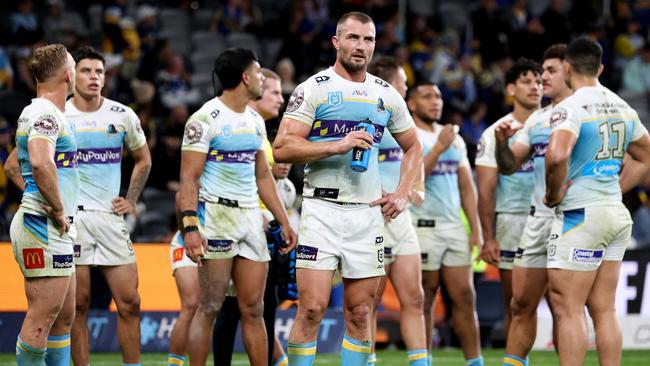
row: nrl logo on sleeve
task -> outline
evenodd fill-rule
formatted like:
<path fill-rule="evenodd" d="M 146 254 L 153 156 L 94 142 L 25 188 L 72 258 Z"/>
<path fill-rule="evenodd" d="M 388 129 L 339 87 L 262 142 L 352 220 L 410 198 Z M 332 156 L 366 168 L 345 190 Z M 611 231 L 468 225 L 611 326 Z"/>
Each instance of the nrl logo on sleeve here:
<path fill-rule="evenodd" d="M 566 120 L 568 116 L 568 113 L 566 109 L 562 108 L 557 108 L 551 115 L 550 120 L 550 124 L 551 128 L 554 128 Z"/>
<path fill-rule="evenodd" d="M 42 134 L 49 136 L 56 136 L 59 132 L 59 126 L 57 122 L 55 117 L 50 115 L 41 115 L 35 122 L 33 126 L 34 130 Z"/>
<path fill-rule="evenodd" d="M 302 87 L 297 87 L 290 97 L 287 107 L 287 112 L 293 112 L 299 108 L 302 104 L 304 100 L 304 91 Z"/>
<path fill-rule="evenodd" d="M 189 144 L 193 144 L 197 142 L 201 139 L 203 133 L 203 129 L 200 123 L 196 121 L 191 121 L 186 125 L 184 135 L 185 141 Z"/>

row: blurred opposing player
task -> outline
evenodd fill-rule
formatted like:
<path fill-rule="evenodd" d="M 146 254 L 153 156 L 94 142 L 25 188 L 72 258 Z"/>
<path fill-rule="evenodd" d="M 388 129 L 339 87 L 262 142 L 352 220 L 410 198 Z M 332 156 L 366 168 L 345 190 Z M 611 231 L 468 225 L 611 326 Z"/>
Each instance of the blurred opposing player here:
<path fill-rule="evenodd" d="M 410 213 L 407 209 L 395 219 L 385 223 L 384 236 L 384 268 L 386 272 L 386 278 L 382 276 L 373 309 L 373 342 L 375 341 L 375 332 L 377 321 L 377 307 L 383 294 L 388 277 L 394 286 L 400 302 L 400 325 L 402 337 L 406 346 L 410 365 L 426 365 L 427 352 L 423 308 L 424 296 L 421 283 L 420 249 L 412 222 Z M 397 142 L 390 133 L 385 131 L 379 146 L 379 171 L 383 192 L 394 192 L 399 183 L 399 175 L 402 155 L 402 151 Z M 392 57 L 382 57 L 368 67 L 368 71 L 391 84 L 404 98 L 407 92 L 406 75 L 402 67 Z M 376 361 L 373 344 L 373 352 L 370 357 L 369 365 Z"/>
<path fill-rule="evenodd" d="M 558 346 L 560 365 L 578 365 L 583 363 L 587 346 L 587 332 L 583 310 L 586 303 L 594 323 L 600 365 L 620 365 L 621 359 L 622 339 L 615 312 L 615 296 L 621 261 L 630 239 L 632 222 L 628 211 L 621 201 L 621 189 L 619 185 L 619 171 L 626 151 L 636 160 L 650 167 L 650 138 L 634 110 L 618 96 L 600 85 L 597 78 L 602 70 L 602 50 L 599 44 L 587 37 L 579 37 L 567 46 L 564 63 L 565 78 L 575 93 L 556 105 L 550 117 L 551 133 L 545 159 L 546 175 L 546 188 L 545 205 L 556 208 L 556 214 L 551 228 L 547 260 L 550 295 L 558 325 Z"/>
<path fill-rule="evenodd" d="M 263 78 L 255 54 L 247 49 L 235 48 L 224 51 L 215 61 L 215 71 L 224 89 L 223 94 L 207 102 L 187 120 L 182 148 L 181 183 L 179 202 L 186 255 L 199 264 L 200 301 L 191 324 L 189 338 L 190 365 L 205 365 L 209 349 L 213 322 L 222 306 L 231 276 L 235 285 L 241 314 L 244 343 L 252 365 L 268 365 L 267 337 L 262 316 L 264 287 L 268 266 L 269 256 L 262 226 L 262 216 L 258 204 L 259 197 L 283 227 L 283 233 L 290 248 L 295 244 L 296 237 L 288 222 L 288 218 L 280 200 L 262 146 L 265 136 L 262 129 L 263 119 L 247 105 L 260 96 Z M 203 225 L 199 221 L 199 211 L 204 215 Z"/>
<path fill-rule="evenodd" d="M 484 131 L 479 142 L 475 163 L 479 196 L 478 204 L 484 241 L 481 257 L 489 263 L 498 266 L 504 295 L 505 315 L 504 329 L 507 335 L 511 317 L 510 302 L 512 295 L 512 273 L 513 263 L 519 242 L 524 229 L 530 208 L 530 199 L 533 189 L 533 162 L 529 160 L 523 163 L 513 175 L 499 175 L 495 151 L 495 129 L 506 121 L 511 128 L 520 129 L 532 112 L 539 108 L 542 96 L 541 68 L 537 62 L 526 59 L 519 59 L 506 73 L 506 91 L 514 100 L 514 110 L 498 120 Z"/>
<path fill-rule="evenodd" d="M 76 80 L 74 96 L 66 104 L 65 117 L 75 125 L 75 135 L 77 140 L 80 183 L 80 193 L 76 224 L 78 232 L 75 248 L 75 256 L 77 288 L 76 301 L 76 316 L 72 331 L 72 343 L 73 359 L 76 365 L 87 365 L 89 361 L 89 338 L 87 320 L 91 292 L 90 266 L 98 266 L 108 285 L 117 307 L 118 338 L 124 364 L 138 364 L 140 357 L 140 298 L 137 290 L 138 280 L 135 254 L 123 215 L 134 212 L 137 200 L 145 185 L 151 166 L 151 159 L 145 136 L 136 113 L 128 107 L 112 100 L 102 97 L 101 92 L 104 85 L 105 62 L 102 55 L 90 47 L 84 47 L 74 53 L 76 63 Z M 126 197 L 120 197 L 121 167 L 122 151 L 125 146 L 135 161 Z"/>
<path fill-rule="evenodd" d="M 353 366 L 367 365 L 371 345 L 370 323 L 373 304 L 380 278 L 384 275 L 383 218 L 394 219 L 404 210 L 420 163 L 421 148 L 411 118 L 399 93 L 386 82 L 365 72 L 375 49 L 375 25 L 371 18 L 360 12 L 350 12 L 340 17 L 332 42 L 338 54 L 333 67 L 316 74 L 296 88 L 290 99 L 274 143 L 274 157 L 277 162 L 306 163 L 304 196 L 300 228 L 300 244 L 297 248 L 297 280 L 300 302 L 289 339 L 288 356 L 292 366 L 311 365 L 315 357 L 318 328 L 328 304 L 334 270 L 340 267 L 344 286 L 344 314 L 346 322 L 346 334 L 342 342 L 342 364 Z M 382 195 L 379 178 L 377 145 L 387 127 L 404 152 L 400 174 L 400 183 L 395 192 Z M 351 169 L 352 148 L 370 150 L 367 171 L 358 172 Z M 375 135 L 356 129 L 361 122 L 374 125 Z"/>
<path fill-rule="evenodd" d="M 443 106 L 442 96 L 438 87 L 430 83 L 424 83 L 409 89 L 407 102 L 416 124 L 418 135 L 424 149 L 425 199 L 421 206 L 410 208 L 421 251 L 423 289 L 425 298 L 424 311 L 426 323 L 427 347 L 432 347 L 433 309 L 435 296 L 442 279 L 453 303 L 452 315 L 453 327 L 459 337 L 467 366 L 484 365 L 481 355 L 471 265 L 472 247 L 481 245 L 480 231 L 475 188 L 464 142 L 451 124 L 444 125 L 438 124 Z M 471 234 L 469 238 L 460 217 L 461 209 L 465 211 L 471 228 Z"/>
<path fill-rule="evenodd" d="M 512 273 L 512 320 L 510 324 L 504 361 L 508 365 L 525 365 L 527 356 L 532 348 L 536 334 L 537 307 L 547 287 L 546 259 L 547 253 L 547 245 L 554 214 L 554 210 L 544 206 L 543 201 L 546 189 L 544 160 L 550 133 L 550 118 L 553 107 L 570 95 L 573 91 L 565 84 L 563 63 L 566 45 L 557 44 L 544 51 L 542 81 L 544 95 L 552 100 L 550 105 L 534 112 L 526 121 L 522 129 L 518 131 L 513 123 L 505 122 L 496 127 L 496 157 L 499 167 L 499 173 L 508 175 L 515 173 L 532 156 L 534 164 L 534 188 L 531 200 L 531 208 L 522 237 L 519 243 Z M 514 142 L 509 143 L 515 133 Z"/>
<path fill-rule="evenodd" d="M 45 46 L 35 50 L 29 65 L 37 84 L 37 96 L 22 112 L 18 120 L 16 143 L 19 163 L 25 186 L 22 202 L 11 223 L 10 234 L 15 258 L 25 278 L 25 292 L 29 306 L 16 343 L 16 361 L 19 366 L 51 365 L 61 366 L 70 364 L 70 329 L 74 318 L 75 288 L 73 246 L 76 234 L 72 217 L 76 211 L 79 188 L 79 178 L 76 163 L 77 148 L 74 136 L 74 127 L 63 115 L 66 97 L 73 93 L 75 82 L 75 62 L 64 46 L 59 44 Z"/>

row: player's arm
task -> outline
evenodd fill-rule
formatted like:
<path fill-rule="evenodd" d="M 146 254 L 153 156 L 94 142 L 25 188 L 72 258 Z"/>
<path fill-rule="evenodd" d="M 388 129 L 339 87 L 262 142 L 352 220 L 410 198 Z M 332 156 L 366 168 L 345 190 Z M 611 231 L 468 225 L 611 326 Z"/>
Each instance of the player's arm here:
<path fill-rule="evenodd" d="M 458 182 L 461 201 L 462 206 L 468 220 L 471 229 L 470 246 L 481 246 L 480 231 L 478 215 L 476 195 L 476 189 L 474 185 L 471 170 L 469 166 L 469 165 L 459 167 L 458 173 Z"/>
<path fill-rule="evenodd" d="M 559 129 L 551 133 L 545 159 L 545 173 L 547 189 L 546 188 L 545 204 L 549 207 L 555 207 L 562 199 L 569 185 L 564 183 L 568 173 L 568 164 L 569 158 L 577 140 L 577 135 L 571 131 L 563 129 Z"/>
<path fill-rule="evenodd" d="M 12 182 L 15 185 L 22 190 L 24 190 L 24 180 L 22 176 L 19 164 L 17 150 L 16 148 L 12 150 L 4 164 L 5 173 Z"/>
<path fill-rule="evenodd" d="M 203 171 L 207 154 L 202 152 L 183 150 L 181 154 L 180 186 L 179 193 L 178 205 L 177 209 L 181 212 L 181 218 L 182 224 L 181 229 L 184 233 L 184 241 L 188 257 L 200 265 L 200 260 L 207 249 L 207 241 L 202 236 L 199 231 L 199 223 L 197 211 L 198 199 L 199 179 Z"/>
<path fill-rule="evenodd" d="M 496 168 L 492 167 L 476 165 L 477 180 L 478 186 L 478 212 L 482 229 L 484 244 L 481 254 L 482 259 L 489 263 L 494 264 L 499 261 L 500 255 L 500 246 L 495 237 L 495 207 L 496 203 L 495 194 L 498 182 L 498 173 Z"/>
<path fill-rule="evenodd" d="M 426 197 L 425 179 L 424 168 L 423 162 L 419 167 L 415 180 L 415 184 L 414 188 L 410 191 L 410 200 L 413 205 L 419 208 L 424 201 Z"/>
<path fill-rule="evenodd" d="M 643 170 L 646 174 L 650 168 L 650 137 L 647 131 L 642 131 L 641 137 L 630 142 L 627 152 L 632 158 L 636 167 L 633 169 L 638 172 Z M 640 183 L 645 174 L 630 174 L 629 181 L 625 185 L 633 187 Z M 642 164 L 644 168 L 642 168 L 637 164 Z M 622 173 L 625 173 L 625 167 Z M 621 184 L 621 188 L 623 189 L 623 184 Z"/>
<path fill-rule="evenodd" d="M 638 161 L 631 157 L 629 153 L 626 153 L 623 162 L 623 166 L 620 175 L 619 182 L 621 189 L 622 193 L 627 193 L 639 184 L 648 173 L 648 167 L 642 162 Z"/>
<path fill-rule="evenodd" d="M 275 139 L 273 145 L 273 154 L 275 162 L 303 164 L 322 159 L 335 155 L 341 155 L 346 153 L 356 146 L 365 150 L 369 149 L 373 143 L 373 139 L 371 135 L 364 131 L 351 131 L 342 139 L 336 141 L 318 142 L 311 142 L 307 138 L 311 130 L 310 126 L 302 122 L 290 118 L 284 117 L 281 122 Z"/>
<path fill-rule="evenodd" d="M 256 154 L 255 168 L 256 180 L 258 188 L 258 192 L 261 199 L 267 208 L 272 214 L 275 219 L 281 224 L 285 240 L 288 246 L 287 248 L 279 248 L 283 252 L 288 252 L 292 250 L 296 244 L 297 240 L 296 234 L 291 227 L 286 210 L 278 195 L 275 179 L 272 174 L 265 154 L 263 150 L 258 150 Z"/>
<path fill-rule="evenodd" d="M 63 203 L 58 186 L 57 168 L 54 160 L 55 146 L 48 140 L 40 138 L 33 138 L 28 141 L 28 152 L 34 180 L 41 194 L 47 202 L 48 207 L 47 211 L 51 213 L 58 224 L 60 232 L 67 232 L 69 228 L 69 223 L 64 211 Z"/>
<path fill-rule="evenodd" d="M 437 141 L 431 150 L 426 154 L 423 157 L 424 172 L 425 176 L 430 175 L 433 171 L 441 154 L 449 148 L 453 142 L 456 136 L 456 132 L 453 125 L 449 124 L 443 126 Z"/>
<path fill-rule="evenodd" d="M 495 154 L 498 167 L 499 173 L 507 175 L 513 174 L 524 162 L 530 159 L 531 151 L 530 147 L 516 141 L 509 145 L 509 139 L 520 129 L 512 127 L 512 121 L 505 121 L 495 127 L 495 137 L 496 143 Z M 527 133 L 527 131 L 522 131 L 522 133 Z"/>
<path fill-rule="evenodd" d="M 121 197 L 115 198 L 112 203 L 112 207 L 114 212 L 119 215 L 122 215 L 135 212 L 135 206 L 148 178 L 151 168 L 151 156 L 147 144 L 144 145 L 137 149 L 130 151 L 131 155 L 135 162 L 126 196 L 125 198 Z"/>

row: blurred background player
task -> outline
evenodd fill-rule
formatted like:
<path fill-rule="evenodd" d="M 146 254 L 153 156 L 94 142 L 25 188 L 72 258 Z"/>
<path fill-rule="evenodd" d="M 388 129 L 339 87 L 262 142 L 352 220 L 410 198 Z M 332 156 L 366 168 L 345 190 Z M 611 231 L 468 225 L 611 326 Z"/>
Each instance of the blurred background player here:
<path fill-rule="evenodd" d="M 190 365 L 206 365 L 214 319 L 221 309 L 231 276 L 235 285 L 242 319 L 243 340 L 252 365 L 268 365 L 267 338 L 263 320 L 263 297 L 269 258 L 259 206 L 260 198 L 282 226 L 290 250 L 295 244 L 296 238 L 279 197 L 262 146 L 265 137 L 262 118 L 247 104 L 261 96 L 263 78 L 256 55 L 248 49 L 236 48 L 226 50 L 216 58 L 214 70 L 224 89 L 221 95 L 210 100 L 188 119 L 182 148 L 181 185 L 179 201 L 186 254 L 199 265 L 200 300 L 190 328 L 189 341 Z M 200 225 L 198 211 L 204 215 L 204 224 Z"/>
<path fill-rule="evenodd" d="M 535 341 L 537 325 L 537 307 L 547 288 L 547 278 L 546 265 L 547 247 L 554 210 L 544 205 L 543 200 L 546 190 L 544 161 L 550 132 L 550 118 L 553 107 L 570 95 L 572 91 L 565 82 L 563 64 L 566 45 L 559 44 L 549 47 L 544 53 L 542 63 L 542 83 L 544 95 L 552 101 L 549 105 L 532 113 L 520 131 L 514 121 L 505 121 L 495 128 L 496 146 L 496 157 L 500 174 L 510 175 L 514 173 L 532 157 L 534 164 L 534 185 L 529 216 L 517 250 L 512 271 L 512 318 L 508 332 L 504 364 L 527 363 L 526 359 Z M 514 136 L 514 142 L 509 142 Z"/>
<path fill-rule="evenodd" d="M 499 175 L 495 151 L 495 128 L 506 121 L 515 128 L 519 129 L 532 113 L 539 108 L 542 97 L 541 67 L 537 62 L 527 59 L 519 59 L 507 72 L 505 77 L 507 94 L 513 98 L 513 111 L 502 117 L 484 131 L 479 142 L 475 163 L 477 175 L 479 211 L 484 241 L 481 257 L 489 263 L 498 266 L 504 296 L 505 316 L 504 331 L 507 337 L 511 317 L 510 302 L 512 295 L 512 269 L 516 251 L 523 232 L 530 209 L 530 199 L 533 189 L 533 162 L 529 160 L 523 163 L 513 175 Z"/>
<path fill-rule="evenodd" d="M 551 227 L 547 261 L 551 301 L 559 329 L 557 341 L 560 365 L 576 365 L 583 364 L 587 348 L 587 328 L 585 323 L 584 308 L 586 304 L 594 323 L 599 364 L 604 365 L 617 365 L 621 364 L 622 338 L 615 311 L 615 297 L 621 262 L 630 239 L 632 222 L 629 212 L 622 202 L 619 174 L 626 150 L 634 160 L 644 163 L 646 170 L 650 167 L 650 138 L 646 129 L 641 123 L 636 112 L 623 100 L 598 82 L 598 77 L 602 71 L 602 48 L 598 43 L 588 37 L 578 37 L 567 46 L 564 63 L 565 77 L 574 93 L 555 106 L 550 118 L 551 132 L 545 160 L 546 174 L 546 188 L 545 205 L 556 208 L 556 214 Z"/>
<path fill-rule="evenodd" d="M 373 352 L 370 357 L 369 364 L 375 363 L 376 357 L 374 353 L 377 320 L 377 309 L 385 289 L 387 278 L 391 280 L 400 302 L 400 323 L 401 333 L 406 347 L 410 365 L 427 365 L 427 352 L 423 308 L 424 296 L 421 283 L 420 249 L 412 222 L 411 214 L 407 209 L 395 219 L 385 223 L 384 236 L 384 268 L 386 272 L 386 277 L 382 277 L 379 286 L 373 309 Z M 389 132 L 385 131 L 379 146 L 379 169 L 383 192 L 394 192 L 399 183 L 401 160 L 403 153 L 397 142 Z M 407 91 L 406 75 L 403 69 L 393 57 L 382 57 L 368 66 L 368 72 L 386 81 L 394 87 L 404 99 Z"/>
<path fill-rule="evenodd" d="M 371 345 L 370 319 L 379 281 L 384 274 L 383 219 L 394 219 L 405 209 L 420 162 L 421 147 L 416 136 L 414 126 L 403 99 L 398 92 L 384 81 L 365 72 L 375 48 L 375 25 L 371 18 L 361 12 L 350 12 L 340 17 L 332 43 L 338 54 L 334 66 L 314 75 L 297 87 L 290 99 L 274 143 L 274 157 L 277 162 L 306 163 L 299 245 L 296 252 L 297 282 L 300 301 L 289 339 L 288 356 L 292 366 L 312 365 L 316 353 L 318 328 L 328 304 L 334 270 L 340 267 L 344 286 L 344 315 L 346 322 L 346 333 L 342 342 L 341 362 L 345 365 L 360 366 L 367 364 Z M 404 152 L 400 174 L 400 183 L 395 192 L 382 195 L 378 169 L 377 145 L 385 128 L 391 132 Z M 352 148 L 370 150 L 367 170 L 363 172 L 352 171 Z M 376 130 L 374 136 L 356 129 L 361 121 L 373 124 Z"/>
<path fill-rule="evenodd" d="M 213 335 L 213 353 L 215 365 L 231 365 L 237 328 L 240 318 L 240 314 L 236 296 L 227 296 L 222 309 L 215 323 Z M 275 248 L 269 242 L 269 247 L 271 259 L 264 295 L 264 320 L 268 339 L 269 365 L 285 366 L 288 361 L 280 343 L 275 334 L 275 312 L 278 301 L 276 291 L 276 277 L 274 273 L 274 260 L 282 248 Z M 284 102 L 281 90 L 280 77 L 271 70 L 262 67 L 261 72 L 264 77 L 262 88 L 262 94 L 259 99 L 249 102 L 249 106 L 261 116 L 264 121 L 277 117 Z M 267 159 L 271 165 L 271 171 L 275 180 L 279 197 L 287 212 L 292 208 L 296 197 L 295 188 L 287 178 L 291 164 L 273 163 L 271 143 L 267 137 L 263 142 L 264 151 Z M 275 218 L 260 200 L 260 206 L 262 210 L 264 230 L 268 230 L 268 223 Z M 261 126 L 266 132 L 266 125 Z"/>
<path fill-rule="evenodd" d="M 36 49 L 30 62 L 30 69 L 36 81 L 37 96 L 21 113 L 16 134 L 18 159 L 25 185 L 22 203 L 11 224 L 10 234 L 15 258 L 25 278 L 25 291 L 28 307 L 16 344 L 16 361 L 19 366 L 54 365 L 61 366 L 70 365 L 70 330 L 74 317 L 75 289 L 73 246 L 76 234 L 72 217 L 76 211 L 79 188 L 79 178 L 76 162 L 77 147 L 74 136 L 74 128 L 63 115 L 66 97 L 73 93 L 75 82 L 75 62 L 63 45 L 55 44 Z"/>
<path fill-rule="evenodd" d="M 471 263 L 473 246 L 481 246 L 480 229 L 478 218 L 476 194 L 465 145 L 452 124 L 442 125 L 438 123 L 443 107 L 443 101 L 439 88 L 431 83 L 422 83 L 408 90 L 407 102 L 417 127 L 417 132 L 424 149 L 425 200 L 420 207 L 411 206 L 412 217 L 421 250 L 422 272 L 422 281 L 424 292 L 424 312 L 426 323 L 427 347 L 432 347 L 433 309 L 435 296 L 442 279 L 453 303 L 452 311 L 453 327 L 459 337 L 467 366 L 483 365 L 480 346 Z M 460 217 L 461 209 L 466 213 L 472 234 L 468 236 Z"/>
<path fill-rule="evenodd" d="M 137 290 L 138 280 L 135 254 L 123 215 L 135 213 L 135 205 L 145 185 L 151 166 L 151 157 L 139 119 L 133 110 L 126 106 L 101 95 L 105 80 L 105 61 L 102 55 L 90 47 L 83 47 L 74 53 L 76 64 L 76 79 L 74 96 L 66 102 L 65 117 L 74 124 L 78 148 L 78 159 L 80 182 L 80 193 L 76 223 L 78 232 L 75 248 L 76 277 L 77 283 L 75 320 L 72 331 L 72 356 L 76 365 L 85 365 L 89 363 L 89 338 L 87 322 L 91 290 L 90 266 L 98 266 L 108 285 L 118 310 L 117 325 L 119 342 L 124 364 L 140 364 L 140 298 Z M 126 197 L 120 197 L 122 151 L 125 146 L 135 161 Z"/>

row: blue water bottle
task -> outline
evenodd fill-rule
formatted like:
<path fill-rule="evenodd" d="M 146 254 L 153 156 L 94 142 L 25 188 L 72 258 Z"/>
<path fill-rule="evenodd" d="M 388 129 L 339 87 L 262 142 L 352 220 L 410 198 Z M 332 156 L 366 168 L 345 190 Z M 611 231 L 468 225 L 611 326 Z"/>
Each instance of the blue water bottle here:
<path fill-rule="evenodd" d="M 287 245 L 282 235 L 282 227 L 277 220 L 271 220 L 268 225 L 267 236 L 267 243 L 272 244 L 277 248 L 283 248 L 287 246 Z"/>
<path fill-rule="evenodd" d="M 364 172 L 368 169 L 368 165 L 370 160 L 371 148 L 366 150 L 356 147 L 352 149 L 352 154 L 351 169 L 357 172 Z M 375 132 L 375 126 L 371 123 L 365 122 L 361 122 L 356 126 L 356 130 L 364 130 L 372 136 L 374 136 Z"/>

